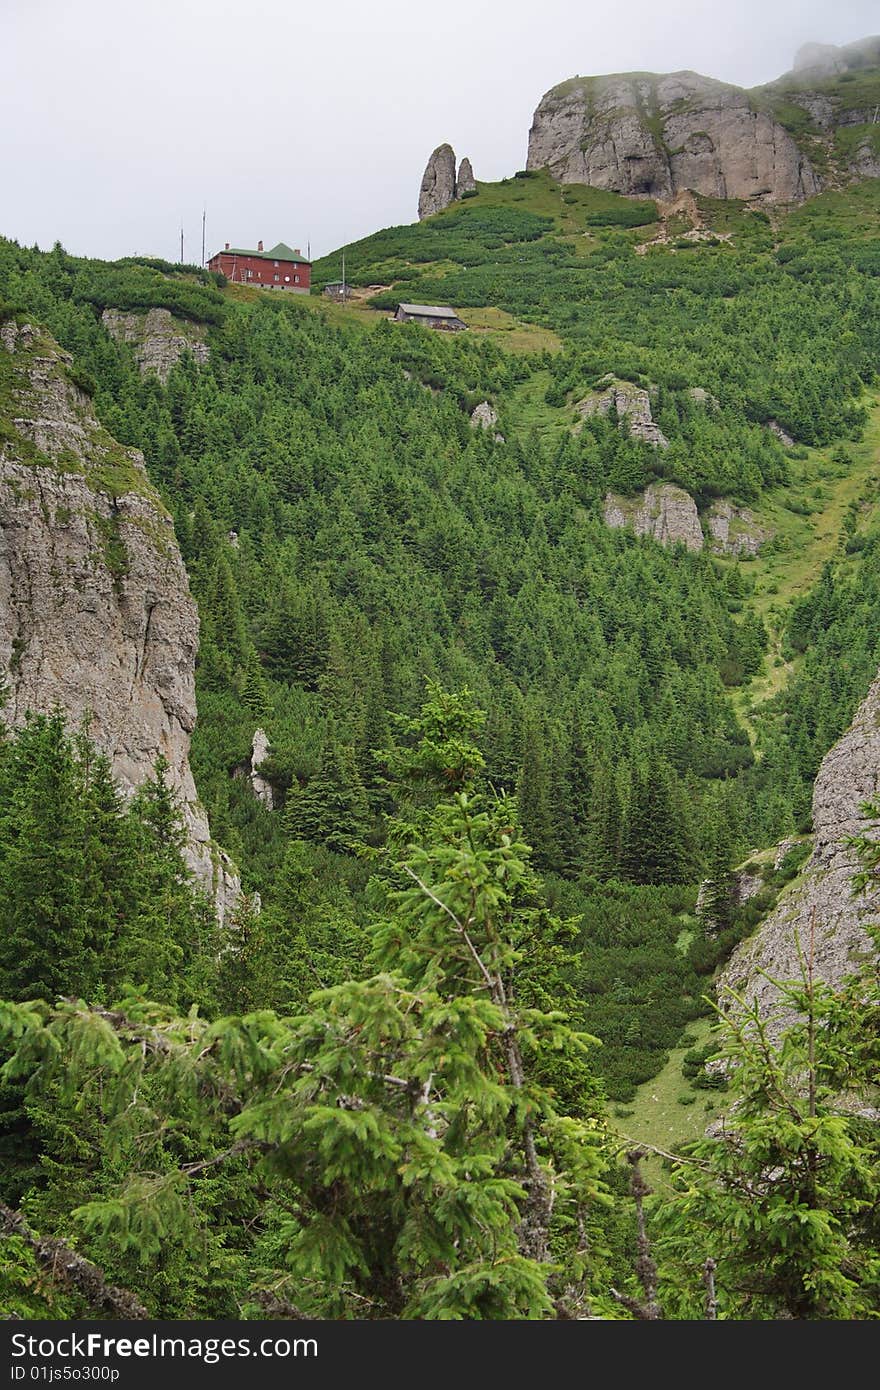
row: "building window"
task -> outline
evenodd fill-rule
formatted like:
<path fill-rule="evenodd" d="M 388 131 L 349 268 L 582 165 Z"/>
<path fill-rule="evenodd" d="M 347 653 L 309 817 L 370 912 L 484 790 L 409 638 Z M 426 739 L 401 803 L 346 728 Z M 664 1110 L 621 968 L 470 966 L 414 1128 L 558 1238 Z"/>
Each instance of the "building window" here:
<path fill-rule="evenodd" d="M 294 277 L 294 281 L 295 283 L 299 283 L 300 279 L 299 275 L 295 275 Z"/>
<path fill-rule="evenodd" d="M 286 275 L 284 278 L 285 283 L 289 283 L 290 281 L 290 276 Z"/>
<path fill-rule="evenodd" d="M 253 273 L 249 268 L 246 273 L 248 279 L 252 278 L 253 274 Z"/>
<path fill-rule="evenodd" d="M 274 260 L 273 264 L 275 268 L 278 268 L 279 264 L 279 260 Z"/>
<path fill-rule="evenodd" d="M 276 283 L 280 281 L 280 275 L 276 273 L 275 275 L 274 273 L 273 279 Z"/>

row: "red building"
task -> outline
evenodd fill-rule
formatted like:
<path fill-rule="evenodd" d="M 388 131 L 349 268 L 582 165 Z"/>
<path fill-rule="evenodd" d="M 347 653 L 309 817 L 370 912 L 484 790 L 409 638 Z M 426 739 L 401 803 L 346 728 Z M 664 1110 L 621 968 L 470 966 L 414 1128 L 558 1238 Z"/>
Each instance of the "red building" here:
<path fill-rule="evenodd" d="M 208 262 L 208 269 L 225 275 L 230 282 L 252 284 L 260 287 L 286 290 L 299 293 L 310 293 L 311 262 L 303 257 L 299 249 L 292 249 L 282 242 L 265 252 L 263 242 L 259 241 L 256 250 L 233 248 L 227 242 L 224 250 L 215 254 Z"/>

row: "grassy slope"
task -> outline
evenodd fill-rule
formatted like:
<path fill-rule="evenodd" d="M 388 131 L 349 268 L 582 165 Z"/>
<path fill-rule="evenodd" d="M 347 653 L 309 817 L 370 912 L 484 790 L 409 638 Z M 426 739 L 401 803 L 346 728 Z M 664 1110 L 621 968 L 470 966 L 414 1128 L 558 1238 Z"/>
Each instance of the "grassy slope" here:
<path fill-rule="evenodd" d="M 766 673 L 734 693 L 734 702 L 742 715 L 779 691 L 794 668 L 780 657 L 782 635 L 792 603 L 805 594 L 817 580 L 824 565 L 839 552 L 844 520 L 851 505 L 863 519 L 875 507 L 880 496 L 880 392 L 874 391 L 865 398 L 871 414 L 862 440 L 845 445 L 850 462 L 835 462 L 832 448 L 807 450 L 807 459 L 792 460 L 792 484 L 769 492 L 755 511 L 762 524 L 774 530 L 777 540 L 749 564 L 749 573 L 756 585 L 749 605 L 762 616 L 772 639 Z M 811 508 L 808 517 L 792 510 L 792 506 Z"/>
<path fill-rule="evenodd" d="M 708 1017 L 691 1023 L 687 1030 L 687 1044 L 670 1052 L 668 1062 L 654 1078 L 640 1086 L 633 1101 L 625 1105 L 612 1105 L 611 1124 L 624 1140 L 647 1143 L 670 1152 L 676 1152 L 681 1144 L 701 1137 L 706 1127 L 723 1108 L 723 1095 L 711 1090 L 695 1090 L 682 1074 L 681 1066 L 686 1050 L 709 1042 L 713 1019 Z M 654 1183 L 662 1180 L 662 1165 L 659 1158 L 653 1157 L 646 1161 L 647 1176 Z"/>

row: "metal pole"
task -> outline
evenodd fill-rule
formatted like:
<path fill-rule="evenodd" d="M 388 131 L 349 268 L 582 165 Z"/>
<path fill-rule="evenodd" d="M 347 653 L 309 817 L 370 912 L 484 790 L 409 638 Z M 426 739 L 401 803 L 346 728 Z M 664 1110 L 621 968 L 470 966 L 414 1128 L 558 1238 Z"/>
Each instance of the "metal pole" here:
<path fill-rule="evenodd" d="M 204 268 L 205 262 L 205 253 L 206 249 L 205 242 L 206 214 L 206 208 L 203 208 L 202 227 L 202 259 L 201 263 Z"/>

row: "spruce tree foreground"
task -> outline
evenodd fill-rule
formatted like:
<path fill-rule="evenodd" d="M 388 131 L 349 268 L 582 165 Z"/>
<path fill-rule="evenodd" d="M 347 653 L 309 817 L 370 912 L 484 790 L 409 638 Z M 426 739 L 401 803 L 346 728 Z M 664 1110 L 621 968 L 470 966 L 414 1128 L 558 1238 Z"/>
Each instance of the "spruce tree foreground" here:
<path fill-rule="evenodd" d="M 512 800 L 487 788 L 474 736 L 482 717 L 468 698 L 434 689 L 419 720 L 400 721 L 398 742 L 383 758 L 401 812 L 388 820 L 388 851 L 376 858 L 371 895 L 382 906 L 369 930 L 363 976 L 311 992 L 302 1011 L 218 1013 L 223 971 L 213 976 L 214 1006 L 185 1013 L 149 999 L 135 976 L 106 996 L 6 1000 L 1 1009 L 4 1095 L 20 1101 L 4 1118 L 4 1139 L 21 1212 L 3 1203 L 3 1303 L 18 1316 L 78 1317 L 105 1311 L 140 1316 L 379 1318 L 844 1318 L 872 1316 L 880 1284 L 877 1141 L 860 1105 L 877 1078 L 880 997 L 876 967 L 834 994 L 814 982 L 807 946 L 803 981 L 787 987 L 784 1002 L 801 1014 L 776 1051 L 758 1014 L 729 1014 L 718 1044 L 730 1077 L 731 1108 L 723 1132 L 694 1145 L 674 1162 L 672 1189 L 646 1203 L 638 1152 L 629 1151 L 631 1203 L 590 1061 L 598 1041 L 571 1024 L 577 1006 L 563 924 L 549 919 Z M 4 749 L 3 776 L 39 775 L 46 810 L 75 826 L 100 789 L 105 809 L 67 867 L 90 868 L 92 892 L 99 900 L 126 863 L 116 855 L 129 820 L 146 821 L 155 857 L 149 871 L 181 889 L 174 812 L 160 775 L 139 804 L 126 811 L 83 736 L 67 740 L 57 720 L 37 720 Z M 26 865 L 35 834 L 7 790 L 1 853 Z M 85 929 L 58 942 L 61 975 L 91 987 Z M 130 970 L 133 946 L 104 939 L 101 956 Z M 869 833 L 861 847 L 866 882 L 876 875 L 876 839 Z M 239 977 L 260 970 L 259 948 L 235 964 Z M 34 938 L 52 914 L 44 896 Z M 53 1257 L 73 1245 L 78 1256 L 59 1264 Z"/>

